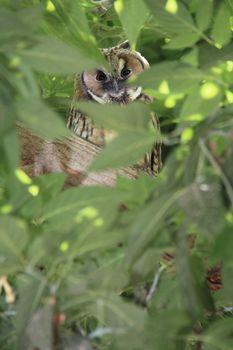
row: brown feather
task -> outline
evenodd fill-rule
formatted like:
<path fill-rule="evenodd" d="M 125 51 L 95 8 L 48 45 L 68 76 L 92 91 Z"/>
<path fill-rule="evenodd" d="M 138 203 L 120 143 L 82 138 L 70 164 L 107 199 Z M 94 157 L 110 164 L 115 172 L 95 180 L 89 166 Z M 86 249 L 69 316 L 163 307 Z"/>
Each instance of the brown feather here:
<path fill-rule="evenodd" d="M 101 50 L 110 64 L 111 72 L 106 73 L 109 84 L 105 87 L 104 83 L 96 80 L 96 70 L 85 72 L 81 75 L 77 75 L 75 81 L 75 93 L 74 98 L 68 113 L 68 127 L 72 129 L 79 136 L 99 146 L 104 146 L 108 137 L 110 131 L 96 128 L 91 119 L 85 115 L 76 107 L 77 101 L 82 100 L 95 100 L 100 103 L 118 103 L 127 104 L 134 101 L 140 101 L 144 103 L 152 103 L 152 98 L 145 94 L 141 93 L 141 89 L 132 87 L 125 84 L 128 78 L 123 78 L 121 75 L 122 69 L 129 68 L 129 77 L 139 74 L 149 68 L 149 64 L 145 58 L 138 52 L 129 50 L 128 43 L 124 42 L 118 46 Z M 161 152 L 160 127 L 158 117 L 152 114 L 151 119 L 152 124 L 156 131 L 156 141 L 150 153 L 146 154 L 143 162 L 138 162 L 137 166 L 152 175 L 158 175 L 161 168 Z M 113 86 L 119 83 L 119 90 L 113 91 Z"/>

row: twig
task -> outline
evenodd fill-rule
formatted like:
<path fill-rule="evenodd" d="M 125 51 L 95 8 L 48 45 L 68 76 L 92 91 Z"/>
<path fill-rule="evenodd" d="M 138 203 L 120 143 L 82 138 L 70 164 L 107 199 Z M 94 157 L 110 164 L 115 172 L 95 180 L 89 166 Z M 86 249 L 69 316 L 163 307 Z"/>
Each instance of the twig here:
<path fill-rule="evenodd" d="M 0 276 L 0 294 L 3 289 L 5 293 L 5 299 L 8 304 L 13 303 L 14 303 L 16 298 L 15 295 L 15 294 L 11 286 L 8 281 L 6 276 Z"/>
<path fill-rule="evenodd" d="M 165 269 L 166 267 L 163 265 L 156 270 L 156 271 L 154 275 L 153 282 L 145 298 L 145 305 L 148 305 L 153 296 L 156 291 L 159 281 L 161 274 Z"/>
<path fill-rule="evenodd" d="M 126 329 L 120 328 L 115 328 L 117 329 L 112 328 L 108 327 L 110 328 L 105 327 L 107 328 L 102 328 L 100 327 L 96 329 L 88 335 L 88 339 L 93 339 L 102 337 L 106 335 L 113 334 L 124 334 L 126 331 Z"/>

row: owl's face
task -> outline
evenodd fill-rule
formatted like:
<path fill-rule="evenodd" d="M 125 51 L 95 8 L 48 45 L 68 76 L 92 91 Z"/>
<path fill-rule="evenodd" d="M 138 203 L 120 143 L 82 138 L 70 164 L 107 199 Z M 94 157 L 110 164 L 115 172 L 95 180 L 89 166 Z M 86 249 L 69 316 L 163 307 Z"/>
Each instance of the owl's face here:
<path fill-rule="evenodd" d="M 96 69 L 91 71 L 83 72 L 80 77 L 80 83 L 83 97 L 97 102 L 102 104 L 107 103 L 115 103 L 126 104 L 137 99 L 141 95 L 142 87 L 137 87 L 127 86 L 128 79 L 142 72 L 149 67 L 149 63 L 140 53 L 130 50 L 129 47 L 128 42 L 124 42 L 123 44 L 109 49 L 102 49 L 102 52 L 109 62 L 110 70 L 108 71 L 104 69 Z"/>

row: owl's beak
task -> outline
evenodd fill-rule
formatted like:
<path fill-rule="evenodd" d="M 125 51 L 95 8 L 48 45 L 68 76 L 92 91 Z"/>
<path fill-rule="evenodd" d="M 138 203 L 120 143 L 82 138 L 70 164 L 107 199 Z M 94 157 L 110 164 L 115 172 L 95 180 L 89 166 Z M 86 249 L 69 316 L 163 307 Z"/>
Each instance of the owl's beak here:
<path fill-rule="evenodd" d="M 115 79 L 113 79 L 112 82 L 112 92 L 118 94 L 120 90 L 120 87 L 118 81 Z"/>

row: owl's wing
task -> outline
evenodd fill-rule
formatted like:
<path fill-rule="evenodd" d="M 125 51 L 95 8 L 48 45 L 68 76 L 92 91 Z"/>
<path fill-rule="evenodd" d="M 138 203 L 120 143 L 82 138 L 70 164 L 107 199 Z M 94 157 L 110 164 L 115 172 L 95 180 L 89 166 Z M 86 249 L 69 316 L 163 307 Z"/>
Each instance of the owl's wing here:
<path fill-rule="evenodd" d="M 68 119 L 67 124 L 68 128 L 72 129 L 75 134 L 88 141 L 98 146 L 103 146 L 105 143 L 105 135 L 103 129 L 99 128 L 96 128 L 94 124 L 91 119 L 74 106 L 71 106 L 68 112 L 67 117 Z"/>
<path fill-rule="evenodd" d="M 67 126 L 73 130 L 75 134 L 76 134 L 82 138 L 87 140 L 92 143 L 99 146 L 103 146 L 105 143 L 106 136 L 103 129 L 96 128 L 90 118 L 85 115 L 79 110 L 75 107 L 71 106 L 69 110 L 67 115 L 68 119 Z M 152 150 L 145 155 L 143 162 L 138 162 L 136 167 L 145 171 L 150 174 L 155 176 L 159 174 L 162 165 L 161 158 L 161 143 L 158 139 L 158 135 L 160 134 L 160 126 L 158 117 L 153 113 L 151 113 L 151 118 L 152 126 L 156 129 L 157 133 L 156 138 L 157 140 L 153 146 Z"/>
<path fill-rule="evenodd" d="M 139 162 L 137 165 L 145 171 L 151 175 L 157 176 L 158 175 L 160 171 L 162 166 L 161 153 L 161 145 L 162 145 L 160 133 L 160 125 L 158 117 L 152 112 L 151 113 L 151 121 L 152 127 L 154 127 L 156 131 L 156 141 L 150 153 L 149 151 L 145 156 L 143 162 Z M 149 104 L 153 102 L 153 98 L 147 95 L 148 94 L 141 93 L 136 100 L 144 103 Z"/>
<path fill-rule="evenodd" d="M 68 112 L 67 117 L 68 123 L 67 121 L 67 126 L 72 129 L 73 129 L 74 133 L 81 137 L 88 140 L 92 132 L 92 129 L 90 124 L 87 120 L 86 116 L 74 106 L 71 106 Z"/>
<path fill-rule="evenodd" d="M 160 126 L 158 117 L 153 113 L 151 113 L 151 121 L 153 126 L 156 130 L 156 139 L 157 139 L 151 151 L 146 154 L 144 160 L 144 166 L 146 171 L 150 174 L 156 176 L 158 175 L 162 166 L 161 153 L 160 129 Z"/>

